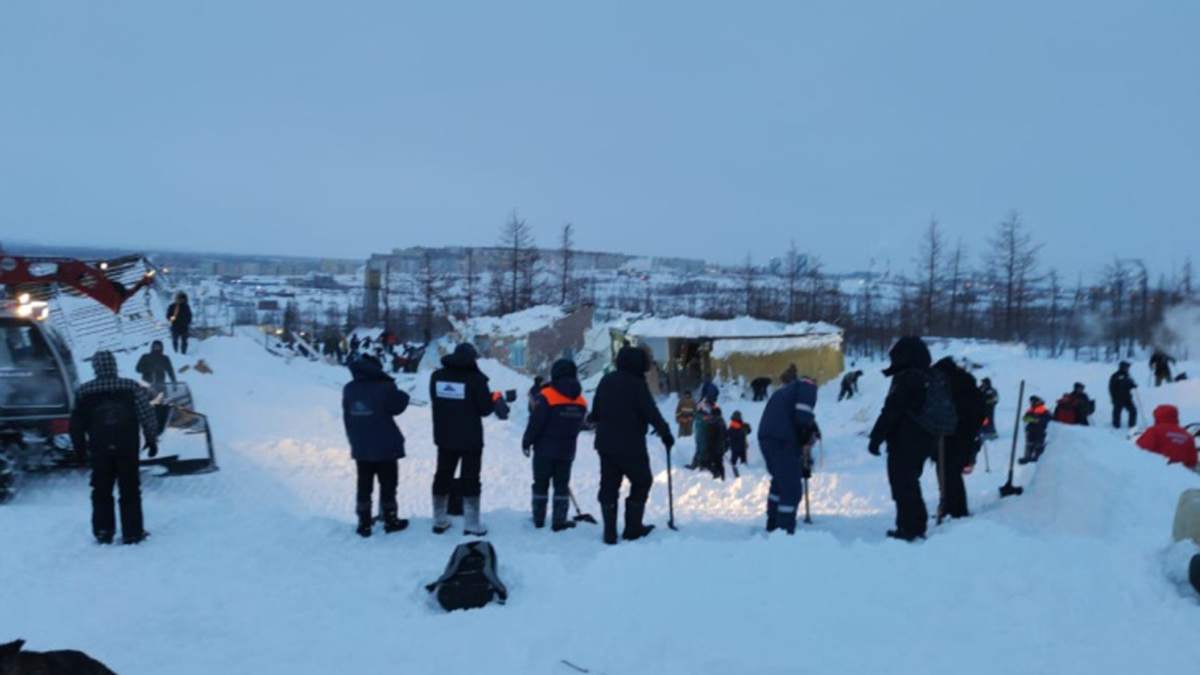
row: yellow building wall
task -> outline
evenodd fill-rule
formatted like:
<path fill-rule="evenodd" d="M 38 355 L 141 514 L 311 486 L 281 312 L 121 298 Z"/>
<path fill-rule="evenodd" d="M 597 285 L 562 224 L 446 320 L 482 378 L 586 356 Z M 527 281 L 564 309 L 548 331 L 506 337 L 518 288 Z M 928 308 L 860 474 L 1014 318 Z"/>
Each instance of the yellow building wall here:
<path fill-rule="evenodd" d="M 722 358 L 711 358 L 711 365 L 713 374 L 727 381 L 742 378 L 748 381 L 760 376 L 770 377 L 776 385 L 781 375 L 792 364 L 796 364 L 799 375 L 813 377 L 820 385 L 837 377 L 844 371 L 844 356 L 840 343 L 821 346 L 776 352 L 767 354 L 745 354 L 735 353 Z"/>

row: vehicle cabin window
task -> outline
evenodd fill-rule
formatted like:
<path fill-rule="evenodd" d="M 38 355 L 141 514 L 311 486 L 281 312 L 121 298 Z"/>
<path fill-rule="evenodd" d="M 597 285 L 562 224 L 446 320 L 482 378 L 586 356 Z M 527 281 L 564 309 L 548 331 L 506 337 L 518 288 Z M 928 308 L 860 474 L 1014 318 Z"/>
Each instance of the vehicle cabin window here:
<path fill-rule="evenodd" d="M 53 360 L 49 348 L 40 332 L 28 324 L 9 323 L 0 325 L 0 368 L 10 368 L 51 367 Z"/>

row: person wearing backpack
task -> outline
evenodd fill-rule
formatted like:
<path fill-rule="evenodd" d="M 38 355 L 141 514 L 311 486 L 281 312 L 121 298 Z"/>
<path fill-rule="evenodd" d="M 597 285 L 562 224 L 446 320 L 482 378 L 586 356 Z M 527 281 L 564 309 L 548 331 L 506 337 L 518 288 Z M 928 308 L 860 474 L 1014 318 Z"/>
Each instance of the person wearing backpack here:
<path fill-rule="evenodd" d="M 1030 396 L 1030 406 L 1023 418 L 1026 425 L 1025 430 L 1026 443 L 1025 455 L 1017 461 L 1022 465 L 1032 462 L 1036 462 L 1045 451 L 1048 424 L 1053 418 L 1047 408 L 1043 399 L 1037 396 Z"/>
<path fill-rule="evenodd" d="M 649 365 L 645 352 L 633 347 L 624 347 L 617 353 L 615 370 L 602 378 L 595 394 L 592 413 L 588 417 L 596 429 L 594 447 L 600 455 L 601 472 L 598 500 L 601 505 L 604 524 L 603 541 L 610 546 L 617 543 L 618 501 L 623 480 L 628 479 L 630 483 L 629 495 L 625 503 L 625 526 L 622 538 L 635 541 L 651 533 L 655 526 L 643 524 L 644 512 L 653 481 L 646 441 L 647 429 L 652 427 L 670 453 L 674 439 L 651 394 L 645 375 Z"/>
<path fill-rule="evenodd" d="M 145 388 L 134 380 L 118 377 L 117 361 L 110 351 L 100 350 L 91 358 L 96 378 L 82 385 L 76 395 L 76 404 L 70 419 L 70 435 L 76 456 L 89 456 L 91 465 L 92 509 L 93 533 L 98 544 L 113 543 L 116 527 L 113 494 L 114 484 L 120 493 L 120 521 L 123 544 L 136 544 L 146 539 L 140 489 L 139 458 L 139 431 L 151 458 L 156 457 L 158 450 L 156 432 L 158 424 Z"/>
<path fill-rule="evenodd" d="M 943 439 L 943 451 L 945 466 L 939 466 L 939 476 L 943 476 L 941 512 L 945 517 L 960 518 L 970 516 L 963 476 L 972 472 L 981 446 L 981 429 L 986 416 L 986 404 L 985 399 L 973 376 L 947 356 L 934 364 L 933 370 L 944 378 L 949 386 L 956 413 L 956 428 L 953 434 Z M 935 462 L 942 462 L 942 457 L 935 457 Z"/>
<path fill-rule="evenodd" d="M 982 426 L 981 435 L 984 440 L 994 440 L 998 439 L 998 434 L 996 430 L 995 419 L 996 406 L 998 406 L 999 396 L 990 379 L 985 377 L 980 380 L 980 391 L 985 403 L 985 419 Z"/>
<path fill-rule="evenodd" d="M 770 532 L 781 529 L 791 535 L 795 532 L 798 507 L 803 496 L 803 481 L 811 476 L 810 447 L 821 436 L 815 417 L 817 385 L 811 378 L 795 376 L 790 368 L 781 379 L 781 386 L 769 397 L 759 424 L 758 436 L 759 447 L 771 479 L 766 509 L 767 513 L 766 531 Z"/>
<path fill-rule="evenodd" d="M 353 378 L 343 389 L 343 421 L 357 473 L 356 512 L 358 519 L 357 533 L 363 537 L 371 537 L 374 520 L 372 512 L 374 482 L 379 481 L 380 507 L 385 532 L 390 533 L 406 529 L 408 520 L 398 518 L 398 506 L 396 496 L 398 481 L 398 460 L 405 456 L 405 440 L 394 419 L 406 410 L 410 400 L 409 395 L 397 387 L 393 378 L 384 373 L 381 361 L 370 355 L 365 355 L 350 363 L 349 369 Z"/>
<path fill-rule="evenodd" d="M 927 529 L 928 513 L 921 490 L 920 480 L 925 462 L 932 457 L 936 449 L 936 437 L 920 423 L 919 419 L 924 411 L 931 378 L 931 356 L 926 343 L 917 336 L 906 336 L 899 339 L 889 352 L 890 364 L 882 373 L 893 380 L 882 410 L 870 434 L 869 452 L 879 457 L 882 444 L 887 443 L 887 471 L 893 499 L 896 505 L 896 526 L 886 536 L 910 542 L 924 537 Z"/>
<path fill-rule="evenodd" d="M 552 531 L 559 532 L 575 526 L 575 522 L 568 519 L 570 503 L 570 480 L 572 464 L 575 458 L 577 438 L 586 417 L 587 407 L 577 375 L 576 363 L 568 359 L 560 359 L 551 366 L 551 382 L 538 390 L 522 441 L 522 449 L 526 457 L 533 456 L 532 515 L 535 527 L 544 528 L 550 488 L 553 481 L 554 494 L 552 514 Z"/>
<path fill-rule="evenodd" d="M 451 525 L 449 514 L 450 495 L 455 483 L 455 474 L 461 463 L 461 475 L 458 483 L 463 493 L 464 535 L 483 536 L 488 531 L 480 521 L 481 469 L 484 443 L 482 419 L 494 413 L 499 419 L 507 419 L 509 410 L 502 396 L 490 392 L 487 378 L 478 367 L 476 349 L 468 343 L 461 343 L 452 353 L 442 358 L 442 367 L 433 373 L 430 380 L 430 393 L 434 442 L 437 447 L 437 466 L 432 486 L 434 523 L 432 531 L 438 535 L 448 531 Z"/>

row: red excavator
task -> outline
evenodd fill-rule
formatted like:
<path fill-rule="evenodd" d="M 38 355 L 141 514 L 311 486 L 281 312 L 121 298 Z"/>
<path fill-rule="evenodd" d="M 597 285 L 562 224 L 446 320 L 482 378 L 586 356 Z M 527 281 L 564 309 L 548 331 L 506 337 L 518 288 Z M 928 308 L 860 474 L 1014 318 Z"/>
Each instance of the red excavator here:
<path fill-rule="evenodd" d="M 130 286 L 109 277 L 109 262 L 90 263 L 78 260 L 11 256 L 0 252 L 0 444 L 0 503 L 13 497 L 21 473 L 84 465 L 87 459 L 75 454 L 68 431 L 79 379 L 68 343 L 51 324 L 49 303 L 36 297 L 50 297 L 55 290 L 89 298 L 117 314 L 128 299 L 153 283 L 156 272 L 152 268 Z M 170 428 L 181 434 L 203 436 L 203 446 L 182 459 L 179 453 L 142 461 L 143 465 L 161 467 L 168 474 L 190 474 L 217 470 L 208 418 L 192 409 L 192 394 L 185 383 L 164 385 L 152 393 L 158 416 L 160 439 Z"/>

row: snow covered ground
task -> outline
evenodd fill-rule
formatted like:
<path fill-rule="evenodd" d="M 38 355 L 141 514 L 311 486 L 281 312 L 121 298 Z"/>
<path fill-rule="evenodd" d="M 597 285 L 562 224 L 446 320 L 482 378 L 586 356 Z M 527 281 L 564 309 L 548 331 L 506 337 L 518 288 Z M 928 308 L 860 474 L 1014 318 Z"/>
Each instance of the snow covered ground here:
<path fill-rule="evenodd" d="M 405 532 L 362 540 L 353 533 L 354 472 L 340 422 L 341 368 L 271 356 L 250 338 L 236 337 L 198 342 L 189 361 L 204 357 L 215 373 L 185 375 L 215 429 L 221 472 L 195 477 L 144 478 L 145 508 L 151 540 L 139 547 L 101 547 L 91 543 L 87 478 L 83 473 L 32 476 L 13 503 L 0 507 L 0 577 L 8 582 L 0 600 L 0 642 L 23 636 L 31 649 L 82 648 L 122 674 L 467 672 L 571 674 L 565 660 L 596 673 L 1194 673 L 1200 661 L 1200 602 L 1183 578 L 1192 545 L 1170 543 L 1171 522 L 1179 492 L 1200 485 L 1200 477 L 1134 448 L 1124 435 L 1105 428 L 1052 427 L 1049 450 L 1039 465 L 1016 468 L 1026 495 L 999 501 L 996 488 L 1004 482 L 1019 379 L 1051 402 L 1078 380 L 1100 399 L 1096 422 L 1107 422 L 1107 365 L 1027 359 L 1020 350 L 950 343 L 949 352 L 979 362 L 1001 391 L 1000 441 L 989 446 L 991 473 L 981 467 L 967 480 L 975 517 L 933 529 L 927 542 L 911 545 L 884 539 L 893 516 L 883 461 L 866 454 L 866 435 L 887 390 L 877 364 L 864 364 L 861 396 L 837 404 L 835 382 L 823 390 L 818 412 L 825 433 L 824 466 L 811 483 L 813 522 L 794 537 L 762 533 L 767 483 L 755 443 L 742 478 L 722 482 L 682 469 L 695 447 L 685 438 L 674 453 L 677 532 L 666 531 L 666 470 L 662 446 L 650 440 L 657 478 L 648 518 L 660 526 L 647 541 L 604 547 L 598 527 L 586 524 L 557 535 L 528 523 L 530 469 L 518 446 L 526 415 L 521 405 L 511 421 L 487 420 L 483 504 L 510 597 L 508 605 L 446 615 L 430 606 L 423 585 L 437 577 L 460 535 L 431 535 L 428 497 L 434 464 L 428 407 L 414 406 L 399 419 L 409 444 L 401 467 L 400 504 L 414 524 Z M 1147 390 L 1144 365 L 1136 369 L 1146 406 L 1174 402 L 1186 421 L 1200 421 L 1200 380 Z M 585 435 L 572 482 L 584 510 L 597 515 L 598 462 Z M 727 389 L 723 406 L 756 426 L 762 407 Z M 495 389 L 527 389 L 529 380 L 486 362 Z M 931 511 L 938 497 L 933 471 L 926 471 L 925 488 Z M 427 371 L 402 384 L 425 398 Z"/>

